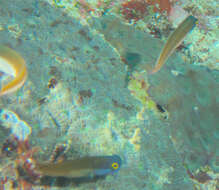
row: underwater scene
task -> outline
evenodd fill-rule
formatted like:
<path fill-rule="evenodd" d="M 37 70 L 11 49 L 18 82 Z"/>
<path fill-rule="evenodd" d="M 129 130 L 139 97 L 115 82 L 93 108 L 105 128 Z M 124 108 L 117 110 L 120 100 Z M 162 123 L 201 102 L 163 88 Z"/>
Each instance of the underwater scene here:
<path fill-rule="evenodd" d="M 0 190 L 219 190 L 219 3 L 215 0 L 200 0 L 196 1 L 186 0 L 0 0 Z"/>

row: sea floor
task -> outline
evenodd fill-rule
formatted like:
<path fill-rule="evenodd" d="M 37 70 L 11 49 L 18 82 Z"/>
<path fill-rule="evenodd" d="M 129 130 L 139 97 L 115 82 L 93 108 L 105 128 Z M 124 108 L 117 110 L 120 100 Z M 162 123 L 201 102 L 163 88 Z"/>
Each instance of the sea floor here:
<path fill-rule="evenodd" d="M 36 189 L 113 190 L 186 190 L 194 189 L 207 190 L 215 190 L 219 188 L 218 164 L 219 82 L 219 71 L 209 65 L 188 63 L 189 56 L 184 59 L 180 49 L 172 55 L 158 73 L 151 75 L 147 73 L 152 69 L 163 46 L 164 42 L 132 24 L 128 24 L 116 14 L 90 15 L 84 18 L 83 10 L 78 11 L 76 16 L 71 14 L 57 1 L 15 0 L 0 0 L 0 44 L 7 46 L 15 50 L 25 59 L 28 72 L 28 76 L 24 86 L 13 93 L 0 97 L 0 189 Z M 122 161 L 119 171 L 100 177 L 87 176 L 80 178 L 43 176 L 34 170 L 34 162 L 50 163 L 63 162 L 89 156 L 109 156 L 118 154 Z"/>

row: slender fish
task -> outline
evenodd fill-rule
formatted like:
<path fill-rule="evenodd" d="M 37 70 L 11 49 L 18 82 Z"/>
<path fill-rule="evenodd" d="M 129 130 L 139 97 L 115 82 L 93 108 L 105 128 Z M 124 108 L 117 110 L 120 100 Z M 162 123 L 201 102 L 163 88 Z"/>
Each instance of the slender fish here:
<path fill-rule="evenodd" d="M 27 77 L 27 71 L 24 59 L 16 52 L 13 50 L 7 47 L 3 46 L 0 45 L 0 71 L 1 71 L 6 74 L 11 75 L 14 77 L 13 80 L 6 84 L 2 86 L 2 87 L 0 90 L 0 96 L 10 93 L 15 91 L 23 85 Z"/>
<path fill-rule="evenodd" d="M 157 60 L 155 67 L 151 72 L 151 74 L 155 73 L 160 70 L 160 69 L 164 63 L 165 63 L 168 58 L 174 51 L 183 40 L 184 38 L 187 34 L 189 32 L 194 28 L 197 22 L 197 19 L 194 17 L 190 15 L 185 20 L 181 22 L 174 32 L 168 37 L 167 41 L 162 50 L 158 59 Z"/>
<path fill-rule="evenodd" d="M 119 170 L 122 162 L 119 156 L 115 155 L 111 156 L 101 156 L 85 157 L 74 160 L 69 160 L 61 162 L 55 163 L 36 163 L 35 166 L 35 170 L 44 176 L 58 177 L 62 177 L 77 178 L 86 177 L 103 176 L 114 172 Z"/>

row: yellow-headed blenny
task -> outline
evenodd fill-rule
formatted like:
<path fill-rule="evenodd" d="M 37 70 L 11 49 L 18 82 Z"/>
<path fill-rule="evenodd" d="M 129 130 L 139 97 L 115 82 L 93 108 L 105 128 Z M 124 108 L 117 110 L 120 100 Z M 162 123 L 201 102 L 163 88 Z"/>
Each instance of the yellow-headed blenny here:
<path fill-rule="evenodd" d="M 167 41 L 162 50 L 158 59 L 157 60 L 155 67 L 150 73 L 152 74 L 155 73 L 160 70 L 160 69 L 165 62 L 168 58 L 178 46 L 183 40 L 184 38 L 187 34 L 189 32 L 193 29 L 197 22 L 197 19 L 191 15 L 186 18 L 186 19 L 182 21 L 173 33 L 168 37 Z"/>
<path fill-rule="evenodd" d="M 13 50 L 7 47 L 3 46 L 0 45 L 0 71 L 6 74 L 11 75 L 14 77 L 10 82 L 2 86 L 2 87 L 0 90 L 0 96 L 10 93 L 15 91 L 23 85 L 27 77 L 27 71 L 24 59 L 16 52 Z"/>
<path fill-rule="evenodd" d="M 43 176 L 60 177 L 78 178 L 85 177 L 103 176 L 117 171 L 119 170 L 122 162 L 120 157 L 116 155 L 112 155 L 114 156 L 97 156 L 85 157 L 73 160 L 69 160 L 55 163 L 38 163 L 38 161 L 35 165 L 35 169 L 37 172 Z"/>

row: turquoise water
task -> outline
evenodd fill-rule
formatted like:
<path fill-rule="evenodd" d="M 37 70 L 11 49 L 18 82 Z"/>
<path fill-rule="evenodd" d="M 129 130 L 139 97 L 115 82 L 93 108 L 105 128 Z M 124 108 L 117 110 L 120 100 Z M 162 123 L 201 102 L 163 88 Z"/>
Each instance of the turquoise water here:
<path fill-rule="evenodd" d="M 119 17 L 117 10 L 106 11 L 101 15 L 84 14 L 82 8 L 79 12 L 79 5 L 70 13 L 61 5 L 61 1 L 50 4 L 45 1 L 24 0 L 10 1 L 0 0 L 0 44 L 7 46 L 19 53 L 25 60 L 28 73 L 27 78 L 23 86 L 14 92 L 0 97 L 0 146 L 1 150 L 0 159 L 0 189 L 61 189 L 88 190 L 92 189 L 105 190 L 160 190 L 203 189 L 218 189 L 218 183 L 218 110 L 219 78 L 218 71 L 209 67 L 191 64 L 196 59 L 189 55 L 188 44 L 175 52 L 164 65 L 159 72 L 149 76 L 148 71 L 153 67 L 168 35 L 174 28 L 163 29 L 153 35 L 146 30 L 139 29 L 138 24 L 129 24 Z M 49 172 L 36 167 L 40 164 L 53 164 Z M 71 160 L 69 165 L 61 165 L 58 173 L 53 169 L 60 163 L 67 163 L 66 160 Z M 1 82 L 5 78 L 1 75 Z M 81 18 L 76 15 L 81 14 Z"/>

